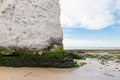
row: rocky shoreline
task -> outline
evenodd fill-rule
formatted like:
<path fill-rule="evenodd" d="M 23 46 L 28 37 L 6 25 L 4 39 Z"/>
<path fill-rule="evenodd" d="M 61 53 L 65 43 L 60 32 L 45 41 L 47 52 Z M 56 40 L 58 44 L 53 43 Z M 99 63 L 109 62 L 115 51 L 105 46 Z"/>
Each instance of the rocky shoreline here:
<path fill-rule="evenodd" d="M 103 53 L 116 54 L 120 54 L 120 49 L 70 49 L 66 50 L 67 52 L 78 53 Z"/>

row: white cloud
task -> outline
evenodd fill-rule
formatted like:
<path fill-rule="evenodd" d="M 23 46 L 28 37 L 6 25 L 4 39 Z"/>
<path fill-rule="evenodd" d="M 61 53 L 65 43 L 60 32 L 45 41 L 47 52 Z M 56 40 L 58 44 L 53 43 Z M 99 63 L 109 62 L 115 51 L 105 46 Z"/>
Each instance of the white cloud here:
<path fill-rule="evenodd" d="M 116 8 L 120 10 L 120 0 L 116 0 Z"/>
<path fill-rule="evenodd" d="M 68 32 L 72 32 L 74 31 L 70 29 L 66 29 L 63 31 Z"/>
<path fill-rule="evenodd" d="M 120 47 L 119 44 L 120 46 L 120 42 L 118 41 L 107 41 L 93 40 L 86 40 L 72 39 L 64 39 L 63 44 L 64 44 L 64 48 L 74 48 L 87 47 Z"/>
<path fill-rule="evenodd" d="M 114 23 L 115 22 L 114 19 L 114 15 L 111 13 L 114 11 L 115 7 L 119 9 L 120 9 L 120 0 L 60 0 L 61 6 L 61 20 L 62 26 L 69 27 L 74 27 L 76 25 L 80 25 L 80 27 L 83 27 L 87 29 L 92 29 L 96 30 L 104 28 Z"/>

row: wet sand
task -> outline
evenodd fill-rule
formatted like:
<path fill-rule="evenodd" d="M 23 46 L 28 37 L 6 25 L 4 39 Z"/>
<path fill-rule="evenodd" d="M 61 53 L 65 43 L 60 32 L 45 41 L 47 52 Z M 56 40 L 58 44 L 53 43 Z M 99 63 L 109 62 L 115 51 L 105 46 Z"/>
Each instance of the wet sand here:
<path fill-rule="evenodd" d="M 83 67 L 67 69 L 51 68 L 25 68 L 27 67 L 20 68 L 4 67 L 0 67 L 0 80 L 119 80 L 120 78 L 120 65 L 119 63 L 109 62 L 108 64 L 104 65 L 100 64 L 98 61 L 94 60 L 87 59 L 86 61 L 87 63 L 88 64 L 83 66 Z"/>

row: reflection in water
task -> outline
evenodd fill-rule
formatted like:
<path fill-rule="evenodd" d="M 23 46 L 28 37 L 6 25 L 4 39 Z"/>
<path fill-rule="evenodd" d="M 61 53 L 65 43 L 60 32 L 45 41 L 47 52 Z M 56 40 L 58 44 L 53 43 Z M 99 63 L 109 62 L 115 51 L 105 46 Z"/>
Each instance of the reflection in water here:
<path fill-rule="evenodd" d="M 88 64 L 82 67 L 69 69 L 65 69 L 51 68 L 11 68 L 1 67 L 0 70 L 0 80 L 119 80 L 120 78 L 120 64 L 112 62 L 109 62 L 109 64 L 103 65 L 99 63 L 99 62 L 95 60 L 91 60 L 87 59 L 86 61 L 87 63 Z"/>

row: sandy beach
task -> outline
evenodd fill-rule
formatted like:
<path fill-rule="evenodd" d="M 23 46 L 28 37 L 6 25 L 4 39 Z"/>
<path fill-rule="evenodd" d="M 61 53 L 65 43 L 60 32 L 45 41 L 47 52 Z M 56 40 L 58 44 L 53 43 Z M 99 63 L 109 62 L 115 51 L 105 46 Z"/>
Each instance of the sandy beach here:
<path fill-rule="evenodd" d="M 120 65 L 119 63 L 115 63 L 111 61 L 110 60 L 107 64 L 103 65 L 101 64 L 96 60 L 92 59 L 88 59 L 84 61 L 88 63 L 82 67 L 76 68 L 67 69 L 51 68 L 30 68 L 26 67 L 20 68 L 4 67 L 0 67 L 0 80 L 119 80 L 120 78 Z"/>

